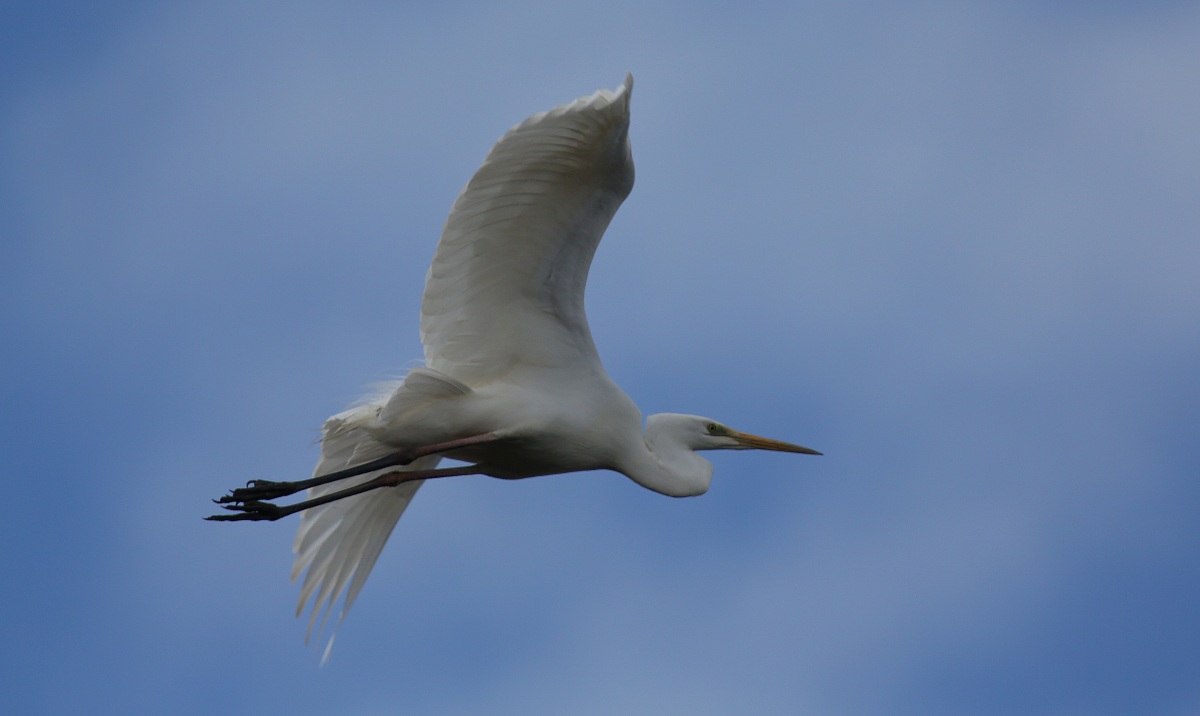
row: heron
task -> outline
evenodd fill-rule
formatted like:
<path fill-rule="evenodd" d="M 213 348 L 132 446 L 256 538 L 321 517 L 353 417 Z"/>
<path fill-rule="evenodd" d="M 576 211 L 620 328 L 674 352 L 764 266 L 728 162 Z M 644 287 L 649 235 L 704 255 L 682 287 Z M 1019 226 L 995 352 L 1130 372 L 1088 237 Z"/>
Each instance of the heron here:
<path fill-rule="evenodd" d="M 629 135 L 632 77 L 621 84 L 531 116 L 504 134 L 454 202 L 428 272 L 421 305 L 420 330 L 425 362 L 374 396 L 330 418 L 322 425 L 321 456 L 311 479 L 288 482 L 255 480 L 215 500 L 227 512 L 206 518 L 219 521 L 274 520 L 300 512 L 292 579 L 304 572 L 297 617 L 313 597 L 309 634 L 322 602 L 326 614 L 345 589 L 341 616 L 350 609 L 393 528 L 425 480 L 475 474 L 510 480 L 592 470 L 612 470 L 655 492 L 674 497 L 698 496 L 709 490 L 714 468 L 700 451 L 753 449 L 819 455 L 811 448 L 738 431 L 718 421 L 697 415 L 655 414 L 644 420 L 633 400 L 607 375 L 594 344 L 584 310 L 585 283 L 600 238 L 635 182 Z M 306 489 L 308 498 L 286 506 L 275 501 Z M 439 468 L 444 457 L 466 464 Z"/>

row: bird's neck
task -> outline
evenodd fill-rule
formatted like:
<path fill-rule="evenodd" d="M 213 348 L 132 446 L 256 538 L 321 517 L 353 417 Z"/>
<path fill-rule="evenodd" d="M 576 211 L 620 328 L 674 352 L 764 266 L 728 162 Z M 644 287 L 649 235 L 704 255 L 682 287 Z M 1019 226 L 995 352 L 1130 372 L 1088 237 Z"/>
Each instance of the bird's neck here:
<path fill-rule="evenodd" d="M 667 434 L 655 430 L 651 421 L 644 434 L 645 450 L 636 451 L 621 471 L 640 485 L 658 493 L 674 497 L 696 496 L 705 493 L 710 485 L 713 472 L 713 465 L 690 448 Z"/>

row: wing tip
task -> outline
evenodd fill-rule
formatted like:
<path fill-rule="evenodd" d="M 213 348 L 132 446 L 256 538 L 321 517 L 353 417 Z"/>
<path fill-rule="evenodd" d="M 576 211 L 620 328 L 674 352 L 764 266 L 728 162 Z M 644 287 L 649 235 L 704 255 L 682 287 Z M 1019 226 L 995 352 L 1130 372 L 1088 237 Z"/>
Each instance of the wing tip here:
<path fill-rule="evenodd" d="M 630 110 L 630 99 L 633 87 L 633 73 L 627 73 L 624 80 L 620 86 L 614 89 L 602 88 L 589 95 L 559 105 L 549 110 L 533 114 L 510 129 L 510 133 L 541 123 L 542 121 L 585 109 L 594 110 L 601 110 L 607 107 L 618 107 L 624 114 L 628 114 Z"/>
<path fill-rule="evenodd" d="M 631 96 L 633 87 L 633 76 L 631 72 L 627 72 L 622 86 L 617 90 L 616 94 L 618 98 L 623 98 L 624 109 L 625 113 L 629 112 Z"/>
<path fill-rule="evenodd" d="M 612 90 L 601 89 L 586 99 L 590 104 L 594 103 L 598 100 L 606 100 L 611 104 L 615 104 L 619 103 L 624 111 L 628 112 L 631 95 L 633 87 L 633 76 L 631 72 L 627 72 L 623 81 L 620 86 Z"/>

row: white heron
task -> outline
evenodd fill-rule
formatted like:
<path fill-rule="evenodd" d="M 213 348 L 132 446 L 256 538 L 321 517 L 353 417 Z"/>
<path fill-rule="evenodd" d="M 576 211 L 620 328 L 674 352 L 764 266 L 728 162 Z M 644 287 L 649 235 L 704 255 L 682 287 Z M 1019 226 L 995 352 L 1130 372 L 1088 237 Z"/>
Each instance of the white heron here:
<path fill-rule="evenodd" d="M 510 130 L 497 143 L 453 204 L 426 280 L 420 326 L 426 361 L 380 395 L 326 420 L 313 479 L 294 482 L 253 481 L 216 501 L 229 511 L 210 520 L 272 520 L 303 511 L 294 546 L 293 579 L 306 570 L 296 615 L 313 599 L 309 634 L 323 603 L 326 616 L 344 589 L 342 616 L 349 610 L 397 521 L 425 479 L 472 474 L 512 479 L 599 469 L 618 471 L 649 490 L 675 497 L 702 495 L 709 488 L 714 468 L 697 451 L 719 449 L 759 449 L 820 455 L 810 448 L 739 432 L 706 417 L 676 414 L 651 414 L 644 425 L 638 408 L 602 367 L 583 310 L 588 269 L 603 232 L 634 184 L 634 169 L 628 136 L 632 75 L 614 91 L 605 90 L 532 116 Z M 308 488 L 308 499 L 285 507 L 268 502 Z M 466 466 L 437 468 L 442 456 L 465 462 Z"/>

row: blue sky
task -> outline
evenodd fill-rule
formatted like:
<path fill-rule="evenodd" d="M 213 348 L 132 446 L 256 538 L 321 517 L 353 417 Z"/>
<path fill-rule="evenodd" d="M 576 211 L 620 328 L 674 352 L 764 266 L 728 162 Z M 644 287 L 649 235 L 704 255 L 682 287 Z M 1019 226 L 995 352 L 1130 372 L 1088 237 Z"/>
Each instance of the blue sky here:
<path fill-rule="evenodd" d="M 8 624 L 0 671 L 13 713 L 431 713 L 1192 714 L 1200 712 L 1200 204 L 1199 10 L 1191 3 L 690 4 L 639 3 L 209 3 L 201 5 L 8 3 L 0 14 L 0 358 L 8 510 L 0 526 Z M 711 493 L 688 501 L 662 498 L 608 473 L 506 483 L 468 476 L 425 487 L 395 532 L 322 670 L 293 613 L 297 589 L 287 581 L 293 524 L 206 524 L 211 498 L 250 478 L 294 479 L 310 473 L 321 420 L 420 357 L 416 313 L 425 272 L 450 203 L 497 137 L 525 116 L 636 75 L 631 134 L 639 178 L 594 261 L 587 306 L 606 367 L 646 412 L 689 411 L 825 451 L 823 458 L 751 453 L 718 454 Z"/>

